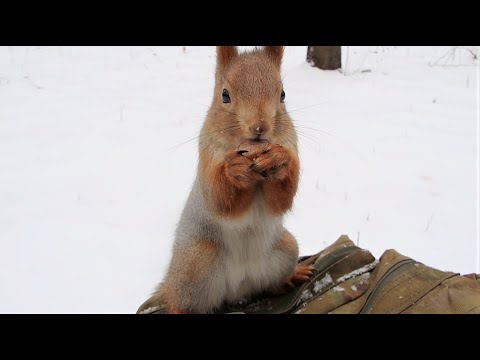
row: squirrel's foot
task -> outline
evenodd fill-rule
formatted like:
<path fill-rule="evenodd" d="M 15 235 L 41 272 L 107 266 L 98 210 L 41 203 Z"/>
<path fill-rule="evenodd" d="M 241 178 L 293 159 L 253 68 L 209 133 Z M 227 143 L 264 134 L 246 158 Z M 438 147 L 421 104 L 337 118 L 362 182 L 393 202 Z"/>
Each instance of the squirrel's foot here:
<path fill-rule="evenodd" d="M 293 274 L 288 278 L 284 286 L 286 289 L 290 289 L 291 290 L 295 288 L 295 284 L 300 284 L 307 281 L 313 273 L 314 268 L 310 266 L 300 266 L 300 265 L 295 267 Z"/>
<path fill-rule="evenodd" d="M 313 273 L 314 268 L 310 266 L 296 266 L 291 276 L 280 286 L 274 289 L 270 289 L 267 293 L 267 295 L 275 296 L 282 295 L 286 294 L 294 289 L 296 284 L 300 284 L 308 280 Z"/>
<path fill-rule="evenodd" d="M 187 314 L 187 312 L 179 310 L 175 308 L 171 309 L 169 309 L 168 312 L 168 314 Z"/>

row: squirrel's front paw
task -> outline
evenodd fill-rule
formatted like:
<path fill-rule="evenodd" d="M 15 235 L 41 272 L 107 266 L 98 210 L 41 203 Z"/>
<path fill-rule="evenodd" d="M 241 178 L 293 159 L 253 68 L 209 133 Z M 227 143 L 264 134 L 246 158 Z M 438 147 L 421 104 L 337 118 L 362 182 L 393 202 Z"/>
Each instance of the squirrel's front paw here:
<path fill-rule="evenodd" d="M 264 180 L 266 178 L 258 172 L 252 170 L 254 164 L 251 158 L 246 156 L 243 156 L 244 152 L 242 151 L 232 151 L 226 155 L 225 160 L 225 170 L 227 178 L 239 189 L 245 189 L 250 188 L 254 186 L 260 181 Z"/>
<path fill-rule="evenodd" d="M 284 180 L 288 173 L 287 167 L 290 160 L 290 154 L 285 148 L 280 145 L 270 144 L 256 157 L 252 160 L 254 164 L 252 169 L 257 172 L 265 175 L 271 179 L 280 180 Z"/>

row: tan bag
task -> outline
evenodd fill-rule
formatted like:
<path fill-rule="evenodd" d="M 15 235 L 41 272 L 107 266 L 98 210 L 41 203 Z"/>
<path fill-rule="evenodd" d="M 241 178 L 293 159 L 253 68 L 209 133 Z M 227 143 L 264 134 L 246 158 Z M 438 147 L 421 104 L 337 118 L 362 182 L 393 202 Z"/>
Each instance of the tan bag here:
<path fill-rule="evenodd" d="M 299 262 L 304 265 L 312 265 L 315 269 L 311 279 L 287 294 L 273 297 L 262 297 L 255 299 L 244 305 L 230 306 L 222 309 L 217 313 L 267 313 L 276 314 L 285 313 L 308 314 L 373 314 L 377 313 L 388 314 L 411 313 L 480 314 L 480 276 L 473 274 L 462 276 L 456 273 L 440 271 L 404 256 L 393 250 L 387 250 L 377 262 L 369 251 L 358 248 L 347 236 L 341 236 L 336 242 L 316 255 L 301 258 Z M 149 299 L 144 304 L 149 304 L 150 310 L 143 305 L 139 308 L 138 313 L 164 314 L 162 303 L 154 307 Z"/>

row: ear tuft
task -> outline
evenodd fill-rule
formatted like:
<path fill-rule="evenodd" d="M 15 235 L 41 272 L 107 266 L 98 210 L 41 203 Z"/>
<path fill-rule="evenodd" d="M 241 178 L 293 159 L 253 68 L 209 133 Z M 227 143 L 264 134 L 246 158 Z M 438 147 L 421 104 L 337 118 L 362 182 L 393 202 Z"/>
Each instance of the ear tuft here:
<path fill-rule="evenodd" d="M 221 67 L 226 67 L 237 55 L 238 57 L 238 51 L 236 46 L 218 46 L 216 47 L 217 57 L 217 64 L 223 66 Z"/>
<path fill-rule="evenodd" d="M 276 65 L 280 66 L 280 65 L 282 61 L 284 50 L 284 46 L 265 46 L 265 50 L 269 57 L 274 61 Z"/>

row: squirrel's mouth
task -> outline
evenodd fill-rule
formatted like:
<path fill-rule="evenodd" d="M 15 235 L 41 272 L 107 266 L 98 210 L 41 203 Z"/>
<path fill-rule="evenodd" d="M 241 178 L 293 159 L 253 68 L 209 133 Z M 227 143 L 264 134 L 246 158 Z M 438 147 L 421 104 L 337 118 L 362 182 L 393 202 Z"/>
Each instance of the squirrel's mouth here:
<path fill-rule="evenodd" d="M 249 141 L 261 143 L 262 142 L 268 142 L 268 138 L 267 140 L 263 135 L 258 135 L 252 138 L 248 138 Z"/>

